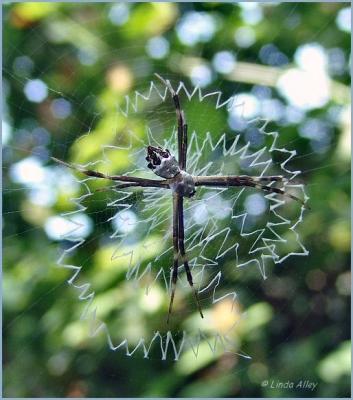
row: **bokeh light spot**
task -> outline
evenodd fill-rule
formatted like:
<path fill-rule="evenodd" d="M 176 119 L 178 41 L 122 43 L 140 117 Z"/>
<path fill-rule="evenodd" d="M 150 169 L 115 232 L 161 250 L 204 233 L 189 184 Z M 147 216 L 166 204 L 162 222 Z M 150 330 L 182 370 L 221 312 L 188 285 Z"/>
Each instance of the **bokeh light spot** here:
<path fill-rule="evenodd" d="M 64 119 L 71 115 L 72 110 L 71 103 L 65 99 L 61 98 L 52 101 L 51 106 L 51 110 L 54 116 L 55 117 L 59 119 Z"/>
<path fill-rule="evenodd" d="M 131 87 L 133 82 L 133 76 L 129 68 L 123 65 L 118 65 L 113 66 L 109 69 L 106 76 L 108 85 L 111 89 L 117 92 L 124 92 L 128 91 Z"/>
<path fill-rule="evenodd" d="M 302 69 L 306 71 L 321 72 L 325 72 L 327 67 L 327 56 L 323 47 L 317 43 L 310 43 L 301 46 L 297 49 L 295 53 L 294 58 L 298 66 Z"/>
<path fill-rule="evenodd" d="M 195 86 L 204 87 L 208 86 L 212 81 L 212 72 L 210 68 L 208 66 L 204 65 L 197 65 L 192 68 L 190 74 L 190 78 L 192 82 Z"/>
<path fill-rule="evenodd" d="M 129 10 L 129 6 L 123 3 L 117 3 L 119 4 L 114 4 L 109 11 L 108 16 L 111 22 L 115 25 L 120 26 L 127 22 L 129 18 L 130 13 Z"/>
<path fill-rule="evenodd" d="M 30 156 L 12 165 L 9 172 L 11 178 L 14 182 L 22 184 L 31 185 L 45 182 L 46 173 L 40 161 L 35 157 Z"/>
<path fill-rule="evenodd" d="M 159 37 L 154 37 L 148 40 L 146 47 L 146 50 L 149 56 L 156 59 L 161 59 L 165 57 L 168 53 L 169 51 L 169 43 L 165 38 L 158 36 Z"/>
<path fill-rule="evenodd" d="M 41 80 L 40 79 L 37 79 L 33 80 L 29 80 L 26 84 L 24 88 L 24 93 L 28 100 L 33 102 L 38 103 L 42 102 L 48 95 L 48 88 L 46 84 Z"/>
<path fill-rule="evenodd" d="M 216 71 L 224 74 L 229 73 L 232 71 L 235 65 L 236 59 L 234 55 L 229 51 L 222 51 L 215 54 L 212 61 L 213 66 Z"/>
<path fill-rule="evenodd" d="M 325 273 L 319 269 L 316 269 L 309 271 L 306 277 L 306 282 L 308 286 L 311 290 L 320 291 L 325 287 L 327 279 L 326 273 Z"/>
<path fill-rule="evenodd" d="M 251 25 L 255 25 L 259 23 L 262 20 L 263 16 L 262 8 L 258 2 L 238 2 L 239 6 L 242 8 L 241 15 L 242 18 L 244 22 Z"/>
<path fill-rule="evenodd" d="M 265 199 L 263 195 L 255 193 L 257 194 L 248 195 L 245 201 L 245 208 L 248 214 L 252 216 L 258 216 L 262 214 L 263 214 L 267 207 L 267 204 Z"/>
<path fill-rule="evenodd" d="M 176 29 L 179 40 L 185 45 L 192 46 L 199 42 L 206 42 L 210 40 L 213 36 L 216 30 L 216 24 L 214 19 L 209 13 L 203 12 L 198 12 L 192 11 L 185 14 L 177 25 Z"/>
<path fill-rule="evenodd" d="M 49 217 L 45 223 L 44 228 L 47 235 L 50 239 L 55 240 L 76 239 L 85 238 L 89 235 L 92 230 L 93 226 L 93 222 L 86 214 L 82 213 L 77 213 L 70 216 L 70 219 L 59 216 L 53 216 Z"/>
<path fill-rule="evenodd" d="M 26 56 L 20 56 L 15 58 L 13 65 L 14 72 L 18 75 L 24 77 L 29 76 L 33 70 L 34 64 L 34 63 L 30 57 Z"/>
<path fill-rule="evenodd" d="M 122 233 L 129 233 L 134 231 L 136 227 L 138 222 L 136 214 L 130 210 L 126 210 L 124 211 L 118 212 L 114 218 L 112 220 L 112 225 L 114 229 L 114 230 L 118 231 Z"/>
<path fill-rule="evenodd" d="M 265 64 L 276 66 L 282 66 L 288 64 L 288 59 L 286 55 L 278 49 L 275 45 L 271 44 L 266 44 L 260 49 L 259 56 L 260 60 Z"/>
<path fill-rule="evenodd" d="M 98 55 L 97 52 L 92 49 L 85 49 L 81 48 L 78 50 L 78 54 L 77 56 L 79 60 L 82 65 L 90 66 L 94 64 L 95 64 L 98 59 Z"/>
<path fill-rule="evenodd" d="M 259 113 L 260 109 L 260 104 L 258 100 L 254 95 L 246 93 L 240 93 L 236 95 L 236 102 L 239 106 L 231 108 L 229 112 L 231 117 L 240 118 L 246 118 L 244 119 L 256 117 Z"/>
<path fill-rule="evenodd" d="M 281 94 L 293 105 L 296 107 L 306 110 L 323 107 L 330 100 L 330 85 L 327 76 L 324 74 L 309 72 L 293 68 L 285 72 L 278 80 L 276 85 Z"/>
<path fill-rule="evenodd" d="M 2 122 L 2 135 L 1 133 L 2 141 L 2 145 L 4 145 L 8 143 L 12 135 L 12 129 L 10 125 L 7 121 L 3 119 Z"/>
<path fill-rule="evenodd" d="M 351 31 L 351 11 L 350 7 L 346 7 L 348 8 L 341 9 L 338 13 L 337 17 L 336 18 L 336 23 L 339 29 L 346 32 L 350 33 Z"/>
<path fill-rule="evenodd" d="M 255 32 L 251 27 L 239 27 L 235 32 L 234 36 L 234 40 L 237 45 L 242 48 L 247 48 L 254 44 L 256 39 Z"/>

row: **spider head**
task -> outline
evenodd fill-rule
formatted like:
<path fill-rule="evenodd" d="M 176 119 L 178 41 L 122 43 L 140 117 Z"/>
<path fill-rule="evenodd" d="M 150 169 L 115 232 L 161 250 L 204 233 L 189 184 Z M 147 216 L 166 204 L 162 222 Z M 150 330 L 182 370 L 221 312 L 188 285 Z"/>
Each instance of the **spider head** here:
<path fill-rule="evenodd" d="M 164 178 L 168 179 L 172 178 L 177 175 L 180 171 L 177 160 L 175 158 L 168 149 L 164 149 L 160 147 L 148 146 L 147 149 L 147 155 L 146 159 L 148 162 L 148 167 L 157 175 Z"/>

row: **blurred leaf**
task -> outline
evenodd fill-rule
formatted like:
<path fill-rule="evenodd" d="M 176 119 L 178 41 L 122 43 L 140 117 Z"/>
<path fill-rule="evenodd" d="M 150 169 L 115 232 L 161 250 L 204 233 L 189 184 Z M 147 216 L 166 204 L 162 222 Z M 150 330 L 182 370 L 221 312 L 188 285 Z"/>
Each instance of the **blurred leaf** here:
<path fill-rule="evenodd" d="M 321 378 L 325 381 L 330 383 L 334 383 L 338 382 L 340 378 L 344 376 L 344 375 L 349 376 L 351 375 L 351 341 L 346 341 L 341 344 L 338 349 L 332 352 L 319 363 L 318 368 L 318 372 Z"/>
<path fill-rule="evenodd" d="M 49 15 L 55 11 L 61 6 L 60 3 L 38 2 L 22 2 L 14 5 L 14 7 L 12 11 L 16 16 L 18 18 L 28 22 L 35 22 L 40 20 Z"/>
<path fill-rule="evenodd" d="M 223 352 L 218 347 L 218 352 L 212 352 L 209 346 L 210 346 L 206 341 L 202 341 L 194 350 L 190 349 L 183 353 L 181 357 L 176 365 L 175 370 L 180 374 L 187 376 L 203 368 L 212 362 L 216 360 L 218 356 Z M 196 359 L 194 351 L 198 352 Z"/>
<path fill-rule="evenodd" d="M 116 271 L 125 272 L 139 260 L 142 262 L 160 253 L 163 248 L 163 241 L 161 236 L 155 235 L 150 235 L 140 242 L 130 245 L 121 245 L 118 247 L 115 245 L 105 246 L 98 250 L 94 258 L 96 267 L 98 271 L 105 271 L 109 270 Z"/>
<path fill-rule="evenodd" d="M 329 239 L 333 247 L 339 251 L 350 252 L 351 240 L 350 223 L 346 220 L 338 220 L 330 227 L 329 232 Z"/>
<path fill-rule="evenodd" d="M 127 27 L 126 34 L 131 38 L 140 38 L 146 35 L 148 37 L 160 34 L 167 30 L 176 18 L 177 16 L 177 6 L 173 3 L 139 3 L 139 5 L 133 10 Z"/>
<path fill-rule="evenodd" d="M 242 334 L 248 337 L 247 335 L 252 336 L 261 327 L 266 324 L 272 319 L 273 315 L 273 311 L 271 306 L 268 303 L 262 302 L 253 305 L 248 308 L 244 317 L 244 323 L 240 326 L 242 326 Z"/>
<path fill-rule="evenodd" d="M 180 397 L 195 398 L 220 398 L 226 396 L 234 385 L 235 378 L 233 374 L 227 374 L 219 376 L 209 379 L 205 379 L 200 382 L 192 383 L 188 384 L 180 393 Z"/>

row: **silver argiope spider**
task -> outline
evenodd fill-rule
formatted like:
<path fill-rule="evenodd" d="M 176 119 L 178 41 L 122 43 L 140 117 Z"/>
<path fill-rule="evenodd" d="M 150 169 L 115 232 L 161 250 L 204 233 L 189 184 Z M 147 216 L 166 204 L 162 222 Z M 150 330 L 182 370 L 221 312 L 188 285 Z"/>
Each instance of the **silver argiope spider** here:
<path fill-rule="evenodd" d="M 276 193 L 290 198 L 304 205 L 303 201 L 297 197 L 287 193 L 281 189 L 267 185 L 266 182 L 285 181 L 284 176 L 264 176 L 258 177 L 245 175 L 223 176 L 193 176 L 186 171 L 187 146 L 187 132 L 188 128 L 178 95 L 174 90 L 170 82 L 155 74 L 168 89 L 173 100 L 176 112 L 177 122 L 178 154 L 178 162 L 168 149 L 160 147 L 148 146 L 146 159 L 148 163 L 147 167 L 153 171 L 156 175 L 165 179 L 159 180 L 121 175 L 106 175 L 100 172 L 73 165 L 52 157 L 54 161 L 76 170 L 90 177 L 110 180 L 120 182 L 114 187 L 118 188 L 141 187 L 153 187 L 171 190 L 173 198 L 173 241 L 174 255 L 171 282 L 171 291 L 167 322 L 168 324 L 171 315 L 175 293 L 180 258 L 184 266 L 188 282 L 193 291 L 200 316 L 204 318 L 196 289 L 193 283 L 193 279 L 185 250 L 184 237 L 184 210 L 183 205 L 184 197 L 191 197 L 195 194 L 197 186 L 220 187 L 253 187 L 272 193 Z"/>

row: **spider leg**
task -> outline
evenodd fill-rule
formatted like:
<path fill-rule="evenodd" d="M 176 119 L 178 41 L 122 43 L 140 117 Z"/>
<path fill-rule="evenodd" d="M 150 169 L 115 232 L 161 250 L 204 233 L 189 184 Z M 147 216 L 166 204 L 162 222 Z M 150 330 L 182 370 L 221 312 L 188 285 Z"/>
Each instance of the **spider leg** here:
<path fill-rule="evenodd" d="M 93 192 L 106 192 L 112 190 L 118 189 L 122 189 L 134 187 L 138 188 L 141 187 L 147 187 L 151 188 L 153 187 L 167 189 L 169 188 L 164 185 L 162 185 L 157 181 L 154 183 L 150 183 L 146 184 L 134 182 L 131 182 L 123 183 L 116 185 L 103 188 L 97 189 Z"/>
<path fill-rule="evenodd" d="M 292 199 L 300 203 L 309 209 L 309 207 L 305 205 L 305 202 L 299 198 L 295 196 L 285 192 L 284 190 L 277 188 L 269 186 L 258 184 L 256 182 L 254 187 L 255 187 L 259 188 L 265 191 L 267 191 L 271 193 L 276 193 L 281 194 L 281 195 Z"/>
<path fill-rule="evenodd" d="M 169 90 L 173 99 L 174 104 L 176 112 L 178 127 L 178 153 L 179 167 L 185 171 L 186 165 L 187 140 L 187 125 L 184 114 L 183 110 L 181 109 L 180 100 L 178 94 L 174 90 L 169 80 L 166 80 L 159 75 L 155 74 Z"/>
<path fill-rule="evenodd" d="M 252 176 L 251 177 L 254 181 L 261 182 L 265 182 L 282 181 L 286 181 L 288 180 L 281 175 L 277 175 L 279 176 L 264 176 L 260 177 Z"/>
<path fill-rule="evenodd" d="M 204 185 L 205 186 L 242 186 L 248 184 L 246 183 L 252 184 L 256 183 L 263 182 L 287 181 L 288 180 L 281 175 L 275 176 L 264 176 L 260 177 L 244 175 L 228 176 L 223 176 L 218 175 L 214 176 L 195 176 L 194 178 L 196 186 Z"/>
<path fill-rule="evenodd" d="M 188 126 L 185 119 L 184 112 L 182 112 L 183 118 L 184 119 L 183 126 L 183 133 L 182 144 L 183 142 L 182 149 L 182 161 L 181 166 L 180 166 L 182 170 L 186 170 L 187 152 L 187 142 L 188 137 L 187 132 Z"/>
<path fill-rule="evenodd" d="M 178 200 L 179 196 L 177 193 L 173 193 L 173 247 L 174 251 L 172 276 L 171 283 L 171 295 L 170 300 L 167 320 L 167 324 L 169 324 L 169 321 L 172 310 L 175 293 L 176 286 L 178 274 L 178 261 L 179 256 L 178 237 L 179 230 L 178 209 Z"/>
<path fill-rule="evenodd" d="M 53 161 L 80 172 L 86 176 L 115 181 L 128 182 L 126 183 L 122 183 L 117 185 L 117 187 L 124 188 L 134 186 L 134 187 L 138 186 L 145 187 L 152 187 L 169 188 L 169 183 L 165 180 L 159 180 L 147 179 L 138 177 L 134 177 L 122 175 L 116 176 L 118 175 L 107 175 L 97 171 L 85 169 L 71 164 L 63 161 L 54 157 L 51 157 Z"/>
<path fill-rule="evenodd" d="M 120 183 L 114 186 L 113 188 L 120 189 L 132 187 L 150 187 L 163 188 L 168 189 L 169 187 L 163 181 L 146 179 L 146 180 L 138 182 L 134 182 Z"/>
<path fill-rule="evenodd" d="M 179 225 L 178 223 L 179 231 L 178 235 L 179 245 L 179 251 L 184 265 L 187 278 L 188 282 L 190 286 L 193 290 L 198 309 L 200 314 L 202 318 L 204 318 L 200 304 L 198 296 L 197 291 L 194 286 L 193 281 L 192 274 L 189 265 L 187 256 L 185 252 L 184 235 L 184 229 L 183 206 L 183 197 L 178 193 L 178 217 Z"/>
<path fill-rule="evenodd" d="M 262 190 L 267 191 L 271 193 L 277 193 L 281 195 L 292 199 L 302 204 L 307 208 L 304 201 L 297 197 L 286 192 L 282 189 L 270 186 L 264 185 L 259 182 L 264 181 L 277 181 L 284 180 L 284 178 L 279 176 L 258 177 L 254 177 L 243 175 L 241 176 L 196 176 L 192 178 L 194 178 L 195 186 L 206 186 L 221 187 L 244 186 L 258 188 Z"/>

